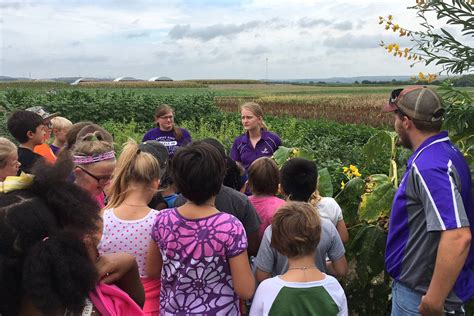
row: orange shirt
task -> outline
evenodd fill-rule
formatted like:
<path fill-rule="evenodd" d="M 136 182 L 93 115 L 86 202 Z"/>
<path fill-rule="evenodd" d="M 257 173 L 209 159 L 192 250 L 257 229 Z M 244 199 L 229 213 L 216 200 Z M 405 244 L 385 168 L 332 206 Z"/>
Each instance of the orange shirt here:
<path fill-rule="evenodd" d="M 46 161 L 47 161 L 54 164 L 57 158 L 56 157 L 51 149 L 48 144 L 44 143 L 43 144 L 35 146 L 34 148 L 34 152 L 44 157 Z"/>

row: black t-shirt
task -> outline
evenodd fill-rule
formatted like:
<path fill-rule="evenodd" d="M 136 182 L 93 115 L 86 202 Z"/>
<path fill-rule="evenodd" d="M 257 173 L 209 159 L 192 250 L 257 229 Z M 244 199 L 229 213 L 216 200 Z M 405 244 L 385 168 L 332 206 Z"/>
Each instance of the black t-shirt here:
<path fill-rule="evenodd" d="M 31 173 L 31 170 L 34 164 L 38 161 L 44 161 L 44 158 L 40 155 L 35 153 L 31 150 L 26 148 L 19 147 L 18 150 L 18 161 L 21 163 L 20 170 L 26 173 Z"/>

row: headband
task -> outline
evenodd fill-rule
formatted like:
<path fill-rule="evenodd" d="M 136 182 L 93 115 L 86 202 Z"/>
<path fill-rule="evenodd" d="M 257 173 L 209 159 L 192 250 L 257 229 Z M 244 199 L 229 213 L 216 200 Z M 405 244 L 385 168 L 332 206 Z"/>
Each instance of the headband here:
<path fill-rule="evenodd" d="M 110 151 L 108 152 L 102 153 L 97 155 L 89 156 L 75 155 L 73 156 L 73 160 L 74 164 L 89 164 L 107 160 L 115 159 L 115 153 L 114 151 Z"/>

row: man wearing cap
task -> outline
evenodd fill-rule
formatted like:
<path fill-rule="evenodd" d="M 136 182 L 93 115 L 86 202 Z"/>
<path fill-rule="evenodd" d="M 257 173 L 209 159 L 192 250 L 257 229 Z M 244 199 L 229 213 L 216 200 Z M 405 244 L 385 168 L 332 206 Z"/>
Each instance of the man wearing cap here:
<path fill-rule="evenodd" d="M 395 121 L 394 126 L 402 145 L 414 151 L 407 163 L 407 168 L 394 199 L 391 212 L 385 258 L 386 269 L 394 280 L 392 288 L 392 315 L 464 315 L 463 304 L 474 295 L 474 250 L 471 246 L 472 228 L 474 224 L 474 204 L 471 189 L 472 185 L 469 168 L 463 156 L 451 143 L 447 131 L 441 131 L 443 111 L 441 99 L 433 90 L 423 86 L 413 86 L 405 89 L 398 89 L 393 91 L 388 104 L 384 106 L 383 112 L 393 112 Z"/>
<path fill-rule="evenodd" d="M 43 120 L 44 129 L 45 133 L 45 137 L 42 144 L 34 147 L 34 152 L 40 155 L 47 161 L 51 163 L 55 163 L 56 157 L 52 150 L 46 142 L 50 138 L 52 129 L 51 119 L 61 114 L 58 112 L 51 114 L 44 109 L 43 107 L 39 106 L 34 106 L 26 109 L 28 111 L 33 112 L 41 116 Z"/>

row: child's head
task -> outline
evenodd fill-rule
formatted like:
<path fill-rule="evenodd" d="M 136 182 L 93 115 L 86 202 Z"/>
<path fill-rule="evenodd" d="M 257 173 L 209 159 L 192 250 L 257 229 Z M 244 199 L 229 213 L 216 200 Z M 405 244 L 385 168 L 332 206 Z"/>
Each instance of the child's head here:
<path fill-rule="evenodd" d="M 226 155 L 225 149 L 222 143 L 218 140 L 214 138 L 206 138 L 202 140 L 202 141 L 211 145 L 217 149 L 225 161 L 225 165 L 226 173 L 223 181 L 223 185 L 234 189 L 239 191 L 243 188 L 244 183 L 242 179 L 242 171 L 238 165 L 231 158 Z"/>
<path fill-rule="evenodd" d="M 45 165 L 35 173 L 33 183 L 29 188 L 10 192 L 6 194 L 0 194 L 0 285 L 0 315 L 17 315 L 24 298 L 45 315 L 55 315 L 66 309 L 76 312 L 81 311 L 89 291 L 94 289 L 97 278 L 97 272 L 83 241 L 84 237 L 90 237 L 97 231 L 100 218 L 98 214 L 98 206 L 89 194 L 64 178 L 71 173 L 72 163 L 59 160 L 54 166 Z"/>
<path fill-rule="evenodd" d="M 115 155 L 113 145 L 105 140 L 106 138 L 101 131 L 95 131 L 95 132 L 87 134 L 80 139 L 78 135 L 78 141 L 74 146 L 72 152 L 73 161 L 75 165 L 74 172 L 76 178 L 75 182 L 84 189 L 89 192 L 94 196 L 101 194 L 106 186 L 109 184 L 116 164 Z"/>
<path fill-rule="evenodd" d="M 169 160 L 169 155 L 165 145 L 155 140 L 150 140 L 148 141 L 143 142 L 139 145 L 139 149 L 143 152 L 149 153 L 158 160 L 160 168 L 160 172 L 162 176 L 168 168 Z"/>
<path fill-rule="evenodd" d="M 60 143 L 62 144 L 66 143 L 66 136 L 69 130 L 72 125 L 72 122 L 66 118 L 59 116 L 52 119 L 51 118 L 52 128 L 53 132 L 56 140 Z"/>
<path fill-rule="evenodd" d="M 217 194 L 220 190 L 225 174 L 225 166 L 223 157 L 216 148 L 209 144 L 202 142 L 194 142 L 187 146 L 180 148 L 176 153 L 172 161 L 171 168 L 171 175 L 178 190 L 186 198 L 190 201 L 196 204 L 201 205 Z"/>
<path fill-rule="evenodd" d="M 290 258 L 295 258 L 310 255 L 314 252 L 320 240 L 321 232 L 321 224 L 320 219 L 315 208 L 308 203 L 302 202 L 288 202 L 277 210 L 272 220 L 272 229 L 271 246 L 280 253 Z"/>
<path fill-rule="evenodd" d="M 77 135 L 84 127 L 95 123 L 88 121 L 82 121 L 80 122 L 74 123 L 69 129 L 69 130 L 66 136 L 66 142 L 67 148 L 71 149 L 75 144 L 76 142 Z"/>
<path fill-rule="evenodd" d="M 266 195 L 272 196 L 276 194 L 278 190 L 278 186 L 280 182 L 279 175 L 279 170 L 276 164 L 273 159 L 267 157 L 263 157 L 254 161 L 251 165 L 248 171 L 248 183 L 252 194 L 257 195 Z"/>
<path fill-rule="evenodd" d="M 26 109 L 26 110 L 37 114 L 42 117 L 44 126 L 45 134 L 44 139 L 45 141 L 49 139 L 52 131 L 52 125 L 51 120 L 56 117 L 60 114 L 59 112 L 53 113 L 49 113 L 46 109 L 41 106 L 34 106 Z"/>
<path fill-rule="evenodd" d="M 149 195 L 150 201 L 158 188 L 160 176 L 160 168 L 158 160 L 151 154 L 140 150 L 138 145 L 133 141 L 126 142 L 126 144 L 117 162 L 109 192 L 109 202 L 108 207 L 117 207 L 123 202 L 129 192 L 133 190 L 149 191 Z"/>
<path fill-rule="evenodd" d="M 2 181 L 8 176 L 13 176 L 17 175 L 19 168 L 21 164 L 18 161 L 18 154 L 16 145 L 6 138 L 0 136 L 0 181 Z"/>
<path fill-rule="evenodd" d="M 282 193 L 286 195 L 289 200 L 307 202 L 310 198 L 313 192 L 316 190 L 318 175 L 317 167 L 315 162 L 301 158 L 294 158 L 284 163 L 280 172 L 280 177 Z"/>
<path fill-rule="evenodd" d="M 22 110 L 19 110 L 12 112 L 7 121 L 7 127 L 9 131 L 16 140 L 21 144 L 29 143 L 35 146 L 43 143 L 45 134 L 44 126 L 42 117 L 35 113 L 30 111 Z"/>

